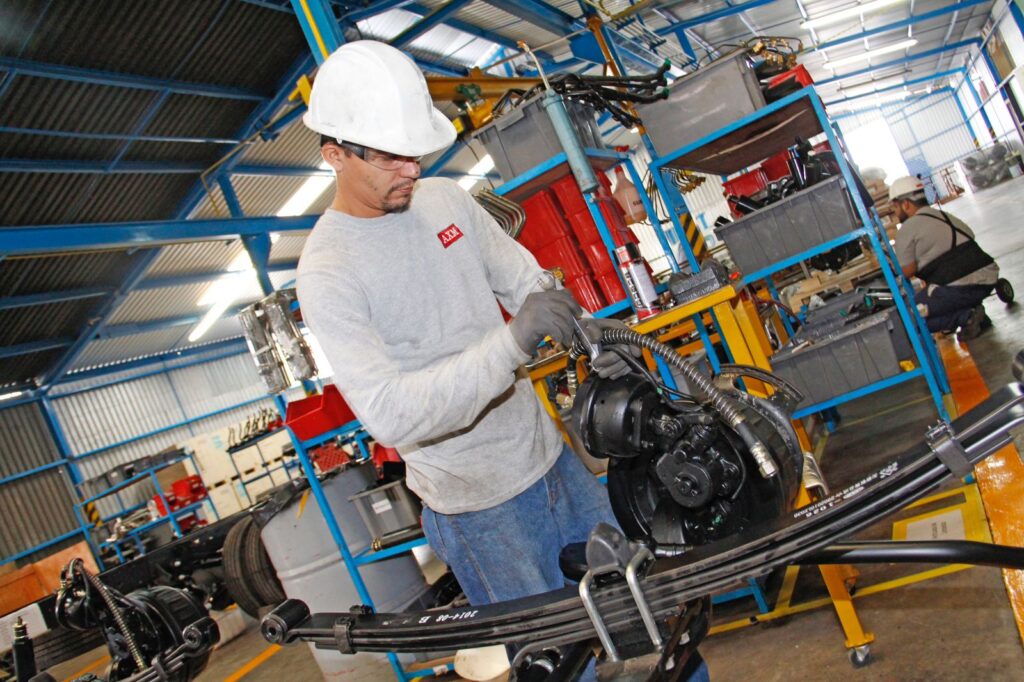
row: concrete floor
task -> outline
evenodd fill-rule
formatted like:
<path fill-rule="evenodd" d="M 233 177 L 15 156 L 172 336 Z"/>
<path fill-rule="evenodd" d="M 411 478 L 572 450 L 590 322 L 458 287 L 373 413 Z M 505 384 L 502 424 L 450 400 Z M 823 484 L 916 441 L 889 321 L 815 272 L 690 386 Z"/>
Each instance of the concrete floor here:
<path fill-rule="evenodd" d="M 838 620 L 830 606 L 711 637 L 701 647 L 715 682 L 798 679 L 807 680 L 1024 680 L 1024 655 L 998 569 L 975 568 L 855 600 L 863 626 L 877 637 L 871 648 L 874 663 L 855 670 L 848 661 Z M 911 444 L 937 416 L 921 379 L 840 407 L 842 422 L 825 444 L 823 467 L 830 484 L 839 487 Z M 997 259 L 1003 274 L 1024 292 L 1024 177 L 983 192 L 958 199 L 944 208 L 972 225 L 982 246 Z M 1010 381 L 1010 360 L 1024 345 L 1024 318 L 1019 307 L 1008 308 L 993 297 L 985 304 L 995 327 L 967 345 L 989 387 Z M 247 682 L 320 679 L 319 671 L 305 645 L 278 650 L 245 675 Z M 253 628 L 215 653 L 199 681 L 234 680 L 249 662 L 269 649 Z M 388 663 L 371 656 L 355 656 L 343 679 L 347 682 L 394 679 Z M 860 585 L 874 584 L 909 573 L 907 568 L 881 566 L 863 568 Z M 807 599 L 825 594 L 814 569 L 803 569 L 796 592 Z M 749 605 L 736 603 L 716 609 L 716 623 L 726 622 L 751 611 Z M 98 657 L 94 653 L 61 667 L 68 676 Z M 864 531 L 862 537 L 885 537 L 891 534 L 889 523 Z M 768 586 L 770 604 L 777 589 L 777 576 Z"/>

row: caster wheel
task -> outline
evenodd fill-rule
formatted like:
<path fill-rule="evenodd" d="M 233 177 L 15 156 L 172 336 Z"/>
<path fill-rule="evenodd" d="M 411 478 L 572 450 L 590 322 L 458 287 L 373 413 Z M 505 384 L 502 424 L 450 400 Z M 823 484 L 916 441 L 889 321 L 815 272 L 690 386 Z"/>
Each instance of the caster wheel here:
<path fill-rule="evenodd" d="M 856 647 L 848 651 L 848 655 L 852 666 L 855 668 L 862 668 L 870 664 L 873 660 L 871 654 L 869 645 L 863 645 L 865 646 Z"/>
<path fill-rule="evenodd" d="M 1014 290 L 1010 282 L 1007 279 L 999 278 L 995 286 L 995 292 L 998 298 L 1004 303 L 1009 304 L 1014 301 Z"/>

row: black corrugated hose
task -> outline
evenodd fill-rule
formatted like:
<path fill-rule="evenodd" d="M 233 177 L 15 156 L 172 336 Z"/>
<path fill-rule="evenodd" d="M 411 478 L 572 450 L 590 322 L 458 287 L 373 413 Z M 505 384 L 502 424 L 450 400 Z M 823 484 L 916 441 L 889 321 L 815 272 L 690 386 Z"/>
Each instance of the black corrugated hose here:
<path fill-rule="evenodd" d="M 714 386 L 710 379 L 703 375 L 698 368 L 678 354 L 670 347 L 653 338 L 628 329 L 604 329 L 601 341 L 602 345 L 617 344 L 639 346 L 659 355 L 679 371 L 690 384 L 697 389 L 702 402 L 711 406 L 742 439 L 754 456 L 763 477 L 768 478 L 777 474 L 778 467 L 767 448 L 756 436 L 743 416 L 725 393 Z M 567 382 L 572 398 L 578 385 L 575 366 L 578 359 L 588 354 L 580 339 L 574 339 L 567 365 Z"/>

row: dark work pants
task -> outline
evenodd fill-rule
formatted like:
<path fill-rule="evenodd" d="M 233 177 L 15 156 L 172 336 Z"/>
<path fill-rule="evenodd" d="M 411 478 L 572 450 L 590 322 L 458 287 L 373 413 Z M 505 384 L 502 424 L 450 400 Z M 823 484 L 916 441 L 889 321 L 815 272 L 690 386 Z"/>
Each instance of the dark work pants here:
<path fill-rule="evenodd" d="M 992 292 L 994 285 L 967 285 L 963 286 L 937 286 L 929 293 L 931 287 L 927 286 L 915 295 L 916 303 L 927 305 L 928 309 L 925 321 L 929 332 L 954 331 L 966 322 L 972 309 L 981 304 L 984 298 Z"/>

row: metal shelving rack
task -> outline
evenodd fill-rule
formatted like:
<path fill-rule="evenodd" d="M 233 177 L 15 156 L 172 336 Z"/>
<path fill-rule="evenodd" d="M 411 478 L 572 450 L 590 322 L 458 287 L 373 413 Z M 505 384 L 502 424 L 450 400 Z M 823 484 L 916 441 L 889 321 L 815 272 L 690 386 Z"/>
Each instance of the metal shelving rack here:
<path fill-rule="evenodd" d="M 86 515 L 82 513 L 83 508 L 111 495 L 115 496 L 122 508 L 118 513 L 104 518 L 103 521 L 108 521 L 118 516 L 130 513 L 146 506 L 146 502 L 125 508 L 120 499 L 120 492 L 147 479 L 150 480 L 167 513 L 163 516 L 131 530 L 122 538 L 116 540 L 100 542 L 93 549 L 101 568 L 105 568 L 100 558 L 104 549 L 113 549 L 120 563 L 124 563 L 125 558 L 120 545 L 132 540 L 140 556 L 146 553 L 140 535 L 165 523 L 171 523 L 175 537 L 182 537 L 184 534 L 177 520 L 178 517 L 199 511 L 207 502 L 214 517 L 219 520 L 219 515 L 208 497 L 202 500 L 176 510 L 171 510 L 169 502 L 156 476 L 156 472 L 185 461 L 191 461 L 193 470 L 198 471 L 193 456 L 189 453 L 179 457 L 146 469 L 123 481 L 101 492 L 80 500 L 76 505 L 79 512 L 77 515 L 82 523 L 82 532 L 92 545 L 91 529 L 84 521 Z"/>
<path fill-rule="evenodd" d="M 266 458 L 262 449 L 259 444 L 266 439 L 283 432 L 283 427 L 265 433 L 227 449 L 228 454 L 240 485 L 251 506 L 255 501 L 247 486 L 270 476 L 277 471 L 283 471 L 288 480 L 292 480 L 291 471 L 299 467 L 299 463 L 295 461 L 283 461 L 279 466 L 271 467 Z M 257 448 L 261 464 L 260 473 L 249 478 L 245 478 L 237 463 L 234 455 L 254 447 Z"/>
<path fill-rule="evenodd" d="M 828 119 L 824 106 L 813 87 L 807 87 L 736 121 L 692 143 L 662 155 L 652 154 L 651 171 L 660 192 L 668 198 L 670 190 L 660 170 L 670 167 L 681 167 L 724 176 L 737 172 L 791 146 L 796 136 L 809 139 L 823 133 L 835 155 L 860 224 L 858 229 L 745 276 L 740 285 L 769 278 L 774 273 L 845 243 L 863 238 L 867 239 L 875 253 L 918 361 L 918 367 L 802 409 L 794 413 L 794 419 L 823 411 L 854 399 L 919 377 L 925 379 L 940 418 L 950 420 L 942 397 L 949 392 L 948 380 L 931 337 L 914 303 L 912 286 L 903 274 L 875 210 L 866 206 L 858 192 L 849 190 L 857 186 L 851 169 L 844 155 L 839 134 Z M 692 265 L 696 263 L 686 241 L 682 242 Z M 677 231 L 682 230 L 678 215 L 670 215 Z"/>
<path fill-rule="evenodd" d="M 339 551 L 362 603 L 373 608 L 374 602 L 359 571 L 359 567 L 395 556 L 426 544 L 426 538 L 416 539 L 378 551 L 368 548 L 357 555 L 353 555 L 320 484 L 315 467 L 308 453 L 312 449 L 334 439 L 349 437 L 354 439 L 364 457 L 368 457 L 364 439 L 357 437 L 363 426 L 357 419 L 305 441 L 298 438 L 292 429 L 286 426 L 300 464 L 309 483 L 310 489 L 327 526 L 332 538 Z M 439 673 L 432 670 L 419 670 L 412 674 L 408 673 L 395 654 L 388 652 L 387 657 L 398 679 L 403 682 Z M 275 397 L 282 415 L 286 412 L 283 398 Z M 450 670 L 452 666 L 445 666 L 441 675 Z"/>

